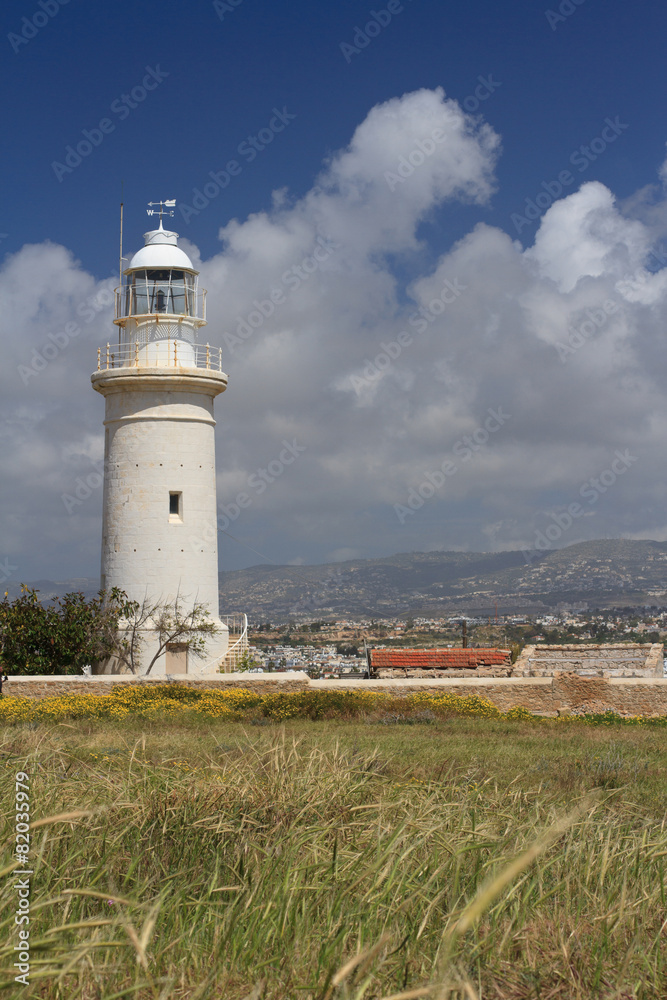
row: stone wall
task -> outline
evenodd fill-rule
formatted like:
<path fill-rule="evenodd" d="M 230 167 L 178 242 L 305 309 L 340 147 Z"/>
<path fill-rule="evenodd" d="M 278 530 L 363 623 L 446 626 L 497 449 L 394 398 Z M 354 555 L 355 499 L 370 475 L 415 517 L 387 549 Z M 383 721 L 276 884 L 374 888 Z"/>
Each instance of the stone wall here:
<path fill-rule="evenodd" d="M 491 701 L 503 712 L 520 705 L 535 714 L 554 715 L 585 710 L 592 711 L 614 710 L 622 715 L 667 715 L 667 678 L 618 678 L 584 677 L 574 673 L 561 673 L 551 677 L 469 678 L 366 680 L 360 679 L 311 681 L 306 675 L 285 673 L 270 675 L 222 675 L 204 678 L 172 678 L 176 683 L 201 690 L 220 690 L 240 688 L 266 693 L 311 690 L 353 690 L 376 691 L 401 696 L 417 692 L 440 694 L 446 692 L 464 696 L 476 694 Z M 3 687 L 3 694 L 20 697 L 41 698 L 65 694 L 109 694 L 114 688 L 129 684 L 153 685 L 166 683 L 164 677 L 142 679 L 116 676 L 79 677 L 75 676 L 12 677 Z"/>
<path fill-rule="evenodd" d="M 504 677 L 513 675 L 512 664 L 505 665 L 481 666 L 471 669 L 464 668 L 456 669 L 426 669 L 418 668 L 410 669 L 386 668 L 377 670 L 377 679 L 398 679 L 409 678 L 424 679 L 455 678 Z"/>
<path fill-rule="evenodd" d="M 662 677 L 664 651 L 662 643 L 625 643 L 621 644 L 583 645 L 578 644 L 560 645 L 528 645 L 523 649 L 514 666 L 512 675 L 527 677 L 554 676 L 557 672 L 575 673 L 581 676 L 630 678 L 635 677 Z"/>
<path fill-rule="evenodd" d="M 451 693 L 463 696 L 476 694 L 491 701 L 503 712 L 515 707 L 524 707 L 535 714 L 555 716 L 584 710 L 598 712 L 612 710 L 621 715 L 637 715 L 656 716 L 667 715 L 667 678 L 592 678 L 564 673 L 549 677 L 517 678 L 479 678 L 428 680 L 387 680 L 311 681 L 311 687 L 319 688 L 379 690 L 399 696 L 419 691 L 434 693 Z"/>
<path fill-rule="evenodd" d="M 3 694 L 19 697 L 39 698 L 83 694 L 108 695 L 115 688 L 136 684 L 148 686 L 163 685 L 168 682 L 176 682 L 180 685 L 200 690 L 223 690 L 233 688 L 259 690 L 263 693 L 302 690 L 308 687 L 308 679 L 305 675 L 291 674 L 278 674 L 269 676 L 236 674 L 227 674 L 203 678 L 158 675 L 154 677 L 144 678 L 126 675 L 73 676 L 69 675 L 35 676 L 15 676 L 3 684 Z"/>

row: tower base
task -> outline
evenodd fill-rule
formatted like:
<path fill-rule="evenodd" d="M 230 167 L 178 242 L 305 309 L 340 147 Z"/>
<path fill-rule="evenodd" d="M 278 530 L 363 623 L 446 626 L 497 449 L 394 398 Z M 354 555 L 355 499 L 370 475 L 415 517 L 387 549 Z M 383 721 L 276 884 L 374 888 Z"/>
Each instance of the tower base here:
<path fill-rule="evenodd" d="M 206 637 L 206 646 L 202 656 L 195 656 L 185 642 L 176 641 L 167 645 L 152 663 L 160 644 L 154 629 L 145 628 L 137 631 L 139 651 L 134 657 L 134 671 L 129 664 L 118 657 L 112 657 L 94 664 L 92 670 L 92 674 L 119 674 L 139 676 L 166 677 L 174 677 L 179 675 L 204 676 L 224 671 L 229 645 L 229 632 L 227 626 L 218 619 L 215 623 L 219 629 L 217 633 Z"/>

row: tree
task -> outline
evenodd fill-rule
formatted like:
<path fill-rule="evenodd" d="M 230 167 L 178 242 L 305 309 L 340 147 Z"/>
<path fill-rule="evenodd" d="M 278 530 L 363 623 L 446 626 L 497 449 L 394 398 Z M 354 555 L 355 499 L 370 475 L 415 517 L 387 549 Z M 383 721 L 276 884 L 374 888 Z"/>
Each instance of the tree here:
<path fill-rule="evenodd" d="M 35 589 L 22 585 L 20 596 L 10 602 L 7 591 L 0 605 L 0 662 L 2 670 L 15 674 L 80 674 L 84 666 L 113 655 L 117 649 L 119 623 L 122 617 L 132 612 L 134 605 L 123 591 L 115 587 L 108 593 L 99 590 L 97 597 L 87 601 L 81 592 L 72 592 L 57 598 L 49 605 L 42 604 Z"/>
<path fill-rule="evenodd" d="M 352 643 L 343 641 L 340 641 L 335 644 L 336 651 L 339 655 L 348 656 L 358 656 L 359 654 L 358 646 Z"/>
<path fill-rule="evenodd" d="M 247 649 L 240 659 L 236 667 L 236 672 L 246 672 L 259 666 L 259 663 L 251 655 Z"/>
<path fill-rule="evenodd" d="M 205 655 L 208 637 L 219 632 L 219 628 L 210 618 L 210 612 L 205 604 L 197 602 L 191 607 L 178 595 L 170 602 L 144 600 L 141 605 L 137 602 L 129 602 L 126 615 L 120 620 L 114 653 L 115 657 L 134 674 L 149 675 L 158 658 L 163 654 L 170 643 L 179 643 L 187 646 L 189 653 L 196 659 L 200 659 Z M 157 646 L 147 666 L 143 669 L 142 654 L 148 637 L 157 637 Z"/>

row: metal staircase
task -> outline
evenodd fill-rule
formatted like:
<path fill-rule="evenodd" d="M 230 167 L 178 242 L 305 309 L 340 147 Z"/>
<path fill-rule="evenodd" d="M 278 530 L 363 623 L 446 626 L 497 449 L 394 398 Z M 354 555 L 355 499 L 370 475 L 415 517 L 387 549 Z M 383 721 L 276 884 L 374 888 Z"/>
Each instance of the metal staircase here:
<path fill-rule="evenodd" d="M 232 673 L 236 671 L 241 660 L 248 649 L 248 620 L 245 612 L 221 616 L 221 621 L 228 626 L 229 634 L 229 644 L 226 656 L 220 663 L 219 672 L 224 673 Z"/>

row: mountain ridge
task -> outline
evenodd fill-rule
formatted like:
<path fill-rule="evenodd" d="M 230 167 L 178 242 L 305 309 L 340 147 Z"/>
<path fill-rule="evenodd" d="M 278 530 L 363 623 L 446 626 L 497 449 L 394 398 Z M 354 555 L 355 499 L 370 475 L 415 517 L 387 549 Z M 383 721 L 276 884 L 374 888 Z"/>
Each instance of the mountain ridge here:
<path fill-rule="evenodd" d="M 599 539 L 545 552 L 528 561 L 520 549 L 494 553 L 453 551 L 398 553 L 378 558 L 300 566 L 263 564 L 219 573 L 221 613 L 245 611 L 253 620 L 345 616 L 373 618 L 420 614 L 436 617 L 459 611 L 488 611 L 498 605 L 498 613 L 545 611 L 563 605 L 613 606 L 667 604 L 667 543 L 650 540 Z M 72 590 L 82 590 L 88 597 L 97 594 L 98 582 L 86 577 L 58 582 L 43 580 L 32 583 L 44 600 Z M 13 597 L 19 590 L 19 584 L 5 585 Z"/>
<path fill-rule="evenodd" d="M 313 566 L 257 566 L 221 574 L 221 603 L 227 607 L 237 607 L 250 613 L 302 617 L 308 614 L 352 614 L 377 617 L 420 613 L 435 615 L 454 611 L 495 608 L 496 602 L 507 614 L 513 608 L 543 610 L 565 603 L 614 604 L 624 605 L 667 602 L 667 542 L 606 539 L 579 543 L 540 554 L 528 563 L 520 549 L 493 553 L 467 552 L 425 552 L 401 553 L 379 558 Z"/>

